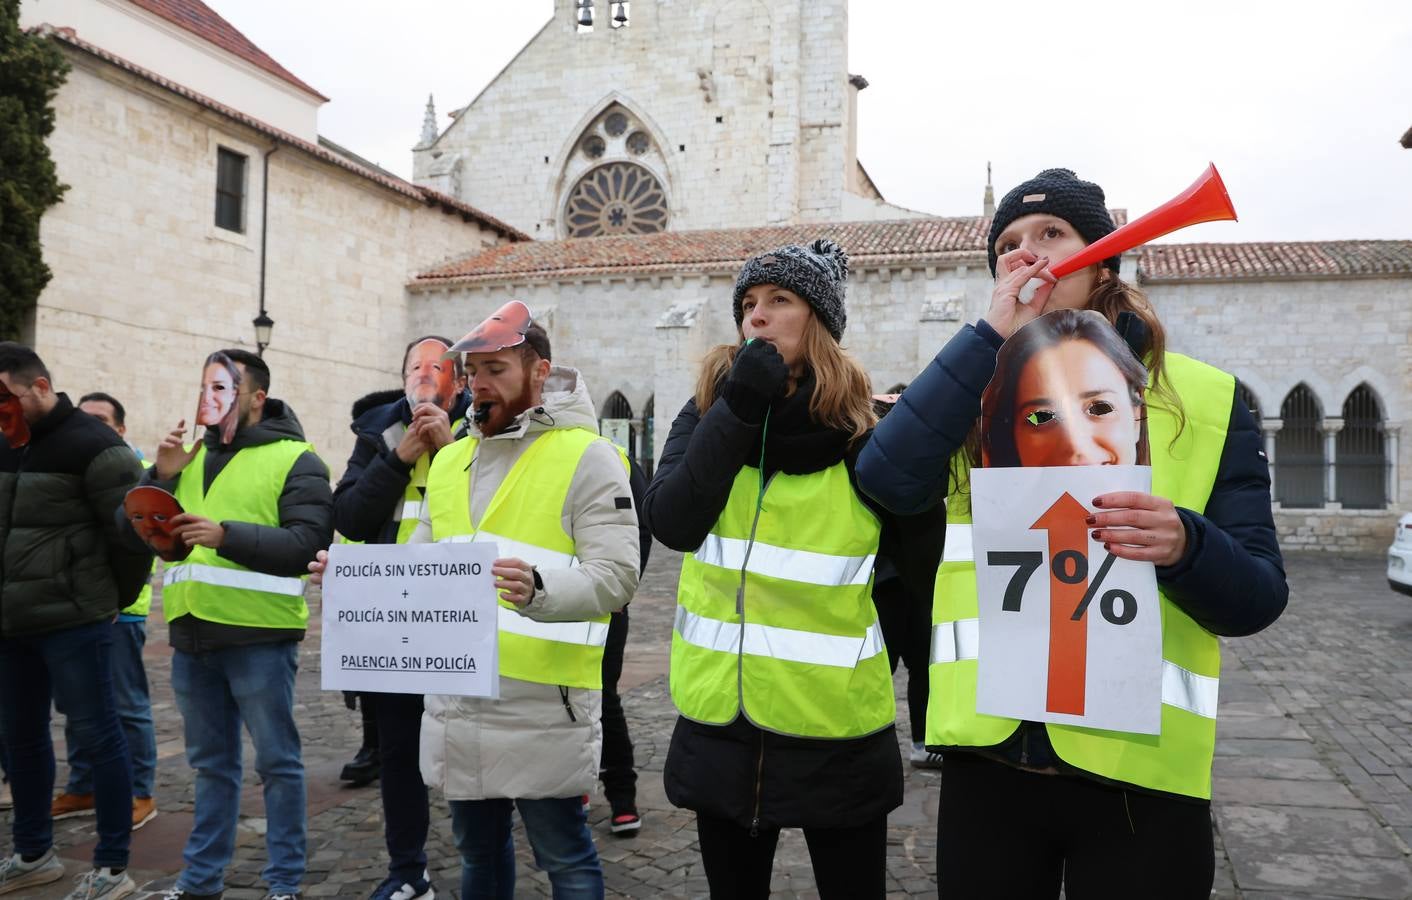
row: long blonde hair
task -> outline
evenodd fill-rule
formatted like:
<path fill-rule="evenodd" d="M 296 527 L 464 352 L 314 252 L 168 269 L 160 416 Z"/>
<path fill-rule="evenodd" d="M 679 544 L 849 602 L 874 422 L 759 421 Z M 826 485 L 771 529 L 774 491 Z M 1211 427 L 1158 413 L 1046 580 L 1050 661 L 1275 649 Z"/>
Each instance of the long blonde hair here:
<path fill-rule="evenodd" d="M 850 434 L 853 442 L 862 437 L 876 422 L 871 396 L 871 382 L 864 367 L 835 340 L 812 310 L 804 326 L 801 344 L 802 361 L 814 372 L 815 384 L 809 403 L 810 417 L 815 423 Z M 720 344 L 710 349 L 703 358 L 694 396 L 697 409 L 704 413 L 712 404 L 740 349 L 741 344 Z M 797 386 L 791 377 L 788 393 L 792 394 Z"/>

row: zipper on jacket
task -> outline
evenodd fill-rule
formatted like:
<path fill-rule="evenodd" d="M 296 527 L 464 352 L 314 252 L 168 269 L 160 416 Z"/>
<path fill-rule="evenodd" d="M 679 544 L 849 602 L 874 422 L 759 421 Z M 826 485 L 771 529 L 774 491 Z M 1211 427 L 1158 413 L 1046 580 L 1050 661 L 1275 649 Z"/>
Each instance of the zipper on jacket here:
<path fill-rule="evenodd" d="M 763 731 L 759 731 L 759 748 L 757 760 L 757 769 L 754 790 L 754 798 L 753 815 L 749 833 L 752 838 L 759 836 L 760 811 L 763 776 L 763 760 L 765 735 Z"/>
<path fill-rule="evenodd" d="M 560 685 L 559 689 L 561 700 L 571 722 L 576 722 L 576 717 L 569 701 L 569 691 L 567 687 Z"/>

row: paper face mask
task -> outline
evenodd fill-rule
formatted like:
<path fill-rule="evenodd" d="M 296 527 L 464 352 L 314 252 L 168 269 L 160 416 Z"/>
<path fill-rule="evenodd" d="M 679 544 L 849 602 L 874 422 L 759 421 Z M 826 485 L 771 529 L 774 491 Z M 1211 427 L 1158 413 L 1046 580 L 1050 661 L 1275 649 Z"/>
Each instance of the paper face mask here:
<path fill-rule="evenodd" d="M 445 355 L 492 352 L 521 345 L 525 340 L 525 335 L 533 320 L 529 308 L 522 302 L 512 300 L 504 305 L 449 349 Z"/>
<path fill-rule="evenodd" d="M 453 360 L 447 357 L 447 348 L 440 340 L 428 339 L 422 341 L 412 348 L 408 355 L 404 375 L 404 391 L 409 404 L 432 403 L 443 408 L 449 408 L 456 393 L 456 366 Z"/>
<path fill-rule="evenodd" d="M 189 548 L 172 533 L 171 520 L 183 511 L 181 505 L 173 495 L 155 486 L 146 485 L 133 488 L 124 497 L 124 512 L 138 536 L 160 558 L 168 562 L 176 562 L 186 559 L 190 552 Z"/>
<path fill-rule="evenodd" d="M 218 430 L 222 444 L 230 444 L 238 425 L 239 417 L 239 391 L 243 375 L 238 366 L 223 353 L 215 352 L 208 357 L 203 368 L 202 379 L 196 422 L 201 425 Z"/>
<path fill-rule="evenodd" d="M 1090 310 L 1057 310 L 1034 319 L 1009 338 L 999 351 L 995 374 L 982 396 L 982 464 L 987 467 L 1121 465 L 1150 464 L 1143 400 L 1147 377 L 1146 369 L 1102 315 Z"/>
<path fill-rule="evenodd" d="M 0 379 L 0 432 L 12 448 L 21 448 L 30 442 L 30 429 L 24 417 L 22 405 L 18 396 L 14 395 L 4 381 Z"/>

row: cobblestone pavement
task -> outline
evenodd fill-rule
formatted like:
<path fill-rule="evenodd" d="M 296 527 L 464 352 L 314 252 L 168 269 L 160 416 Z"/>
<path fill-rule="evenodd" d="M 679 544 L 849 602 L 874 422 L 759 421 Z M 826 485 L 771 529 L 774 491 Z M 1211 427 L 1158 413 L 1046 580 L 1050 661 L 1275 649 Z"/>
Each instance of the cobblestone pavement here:
<path fill-rule="evenodd" d="M 1260 636 L 1226 642 L 1216 776 L 1217 898 L 1410 897 L 1412 889 L 1412 600 L 1388 591 L 1379 560 L 1303 556 L 1289 559 L 1293 598 L 1285 618 Z M 658 546 L 635 603 L 622 688 L 640 769 L 639 800 L 645 823 L 638 838 L 611 837 L 606 803 L 596 796 L 589 816 L 604 864 L 610 897 L 705 897 L 692 816 L 671 807 L 664 798 L 660 774 L 674 717 L 665 678 L 678 556 Z M 385 872 L 376 787 L 345 788 L 336 777 L 359 743 L 358 715 L 345 709 L 339 694 L 319 691 L 319 636 L 312 630 L 302 648 L 297 700 L 307 767 L 310 821 L 307 897 L 365 897 Z M 133 837 L 132 872 L 146 892 L 168 887 L 181 865 L 181 849 L 191 822 L 192 777 L 182 755 L 181 722 L 171 694 L 165 626 L 154 611 L 146 656 L 159 732 L 158 817 Z M 904 805 L 889 818 L 888 897 L 933 897 L 938 774 L 909 768 Z M 240 837 L 226 898 L 262 898 L 263 821 L 259 787 L 247 765 Z M 802 835 L 786 830 L 780 842 L 772 887 L 778 897 L 817 897 Z M 459 897 L 459 873 L 444 805 L 437 797 L 429 853 L 440 896 Z M 56 823 L 56 843 L 71 876 L 85 870 L 94 839 L 91 817 Z M 547 879 L 537 870 L 520 831 L 518 897 L 548 897 Z M 0 813 L 0 851 L 10 853 L 9 812 Z M 62 898 L 68 881 L 24 896 Z M 907 739 L 904 703 L 898 732 Z M 54 733 L 62 760 L 62 730 Z"/>

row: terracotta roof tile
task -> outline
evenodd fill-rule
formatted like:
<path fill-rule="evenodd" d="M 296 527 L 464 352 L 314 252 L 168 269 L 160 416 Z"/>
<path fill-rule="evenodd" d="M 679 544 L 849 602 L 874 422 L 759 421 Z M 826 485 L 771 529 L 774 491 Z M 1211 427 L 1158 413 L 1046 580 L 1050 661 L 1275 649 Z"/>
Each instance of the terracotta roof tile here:
<path fill-rule="evenodd" d="M 878 222 L 791 225 L 530 242 L 496 247 L 418 275 L 417 281 L 424 284 L 467 281 L 516 279 L 682 271 L 731 271 L 750 256 L 790 243 L 804 243 L 820 237 L 832 238 L 845 248 L 855 266 L 881 262 L 986 262 L 983 249 L 989 220 L 981 217 L 933 218 Z"/>
<path fill-rule="evenodd" d="M 891 221 L 796 225 L 529 242 L 494 247 L 419 274 L 412 286 L 430 287 L 449 284 L 638 275 L 734 271 L 747 257 L 787 243 L 803 243 L 819 237 L 830 237 L 846 249 L 855 268 L 884 264 L 985 264 L 984 243 L 990 220 L 983 217 L 929 218 Z M 1355 241 L 1174 244 L 1150 245 L 1135 251 L 1143 283 L 1165 281 L 1412 276 L 1412 241 Z M 1112 211 L 1119 225 L 1127 221 L 1125 209 Z"/>
<path fill-rule="evenodd" d="M 208 109 L 223 115 L 283 144 L 293 147 L 322 161 L 339 167 L 405 196 L 479 222 L 511 241 L 530 241 L 530 237 L 512 226 L 461 201 L 436 191 L 407 182 L 382 170 L 362 165 L 342 154 L 309 142 L 205 96 L 78 38 L 72 28 L 41 24 L 31 31 L 61 41 Z"/>
<path fill-rule="evenodd" d="M 1412 241 L 1386 240 L 1347 240 L 1310 242 L 1206 243 L 1150 245 L 1138 251 L 1141 280 L 1145 283 L 1165 281 L 1412 276 Z"/>
<path fill-rule="evenodd" d="M 133 4 L 225 50 L 323 101 L 329 99 L 291 73 L 247 38 L 227 21 L 200 0 L 128 0 Z"/>

